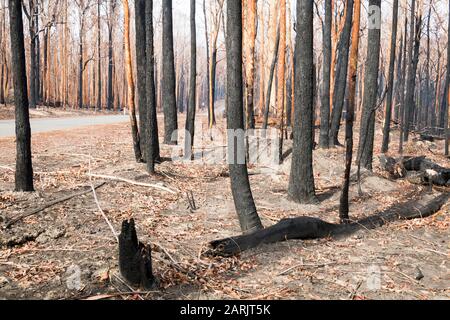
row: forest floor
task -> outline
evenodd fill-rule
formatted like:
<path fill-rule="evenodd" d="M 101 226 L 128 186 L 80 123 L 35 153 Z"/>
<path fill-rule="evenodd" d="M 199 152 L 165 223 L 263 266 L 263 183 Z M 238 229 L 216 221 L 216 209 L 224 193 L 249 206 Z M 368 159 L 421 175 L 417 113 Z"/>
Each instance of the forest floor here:
<path fill-rule="evenodd" d="M 159 281 L 159 287 L 152 292 L 137 292 L 122 282 L 118 271 L 118 246 L 91 193 L 60 203 L 14 224 L 10 229 L 0 231 L 0 298 L 65 299 L 363 299 L 450 299 L 450 203 L 434 216 L 425 219 L 396 222 L 374 230 L 360 231 L 346 238 L 336 240 L 292 241 L 259 247 L 232 258 L 214 258 L 201 255 L 209 241 L 239 234 L 240 230 L 234 208 L 226 164 L 165 162 L 157 167 L 158 176 L 148 176 L 143 165 L 134 162 L 129 125 L 124 123 L 37 134 L 33 136 L 33 156 L 36 192 L 31 194 L 12 192 L 14 185 L 14 138 L 0 138 L 0 224 L 11 218 L 90 185 L 89 173 L 108 175 L 169 188 L 176 193 L 94 177 L 92 183 L 107 182 L 95 192 L 100 206 L 118 233 L 123 219 L 135 218 L 140 241 L 153 244 L 153 271 Z M 252 189 L 263 225 L 268 226 L 285 217 L 312 216 L 338 223 L 337 211 L 344 166 L 344 149 L 338 148 L 326 151 L 318 150 L 314 153 L 316 184 L 321 203 L 317 205 L 298 205 L 288 200 L 289 161 L 275 170 L 257 165 L 250 166 Z M 355 219 L 373 214 L 396 203 L 402 202 L 428 189 L 405 181 L 391 181 L 385 177 L 376 158 L 374 174 L 364 173 L 362 181 L 363 196 L 358 195 L 355 183 L 351 187 L 351 217 Z M 442 156 L 443 144 L 412 141 L 405 147 L 405 154 L 426 155 L 439 164 L 450 168 L 450 160 Z M 205 150 L 221 150 L 224 141 L 208 141 Z M 198 210 L 189 210 L 186 193 L 192 191 Z M 377 128 L 375 154 L 379 154 L 381 131 Z M 161 144 L 162 156 L 169 157 L 173 150 Z M 394 131 L 392 149 L 396 151 L 398 133 Z M 218 131 L 223 130 L 224 122 L 219 118 Z M 180 127 L 184 127 L 184 117 L 180 117 Z"/>
<path fill-rule="evenodd" d="M 94 110 L 90 110 L 68 109 L 64 110 L 59 108 L 54 108 L 41 106 L 35 109 L 30 109 L 30 118 L 61 118 L 70 117 L 89 116 L 111 114 L 121 114 L 120 112 L 110 111 L 95 112 Z M 14 105 L 4 105 L 0 104 L 0 120 L 7 120 L 14 119 Z"/>

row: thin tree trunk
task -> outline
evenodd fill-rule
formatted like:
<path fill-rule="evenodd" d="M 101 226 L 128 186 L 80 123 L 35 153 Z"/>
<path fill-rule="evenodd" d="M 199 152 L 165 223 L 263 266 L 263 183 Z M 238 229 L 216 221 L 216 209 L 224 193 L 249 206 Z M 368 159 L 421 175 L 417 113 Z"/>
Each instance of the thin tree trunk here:
<path fill-rule="evenodd" d="M 128 0 L 123 0 L 124 14 L 124 34 L 125 56 L 125 65 L 127 82 L 128 94 L 128 103 L 130 118 L 133 143 L 135 158 L 137 162 L 142 162 L 142 156 L 140 146 L 140 138 L 139 134 L 135 108 L 135 87 L 133 75 L 132 64 L 130 37 L 130 20 L 129 5 Z"/>
<path fill-rule="evenodd" d="M 273 87 L 273 82 L 275 71 L 276 66 L 278 58 L 278 51 L 280 39 L 280 33 L 278 29 L 276 40 L 275 43 L 275 49 L 273 53 L 272 63 L 271 64 L 269 77 L 267 89 L 266 100 L 264 112 L 264 117 L 262 129 L 266 130 L 268 126 L 268 122 L 270 109 L 270 104 Z"/>
<path fill-rule="evenodd" d="M 230 129 L 234 133 L 228 136 L 234 140 L 228 143 L 228 152 L 232 159 L 229 159 L 229 167 L 231 182 L 231 187 L 234 201 L 242 232 L 245 233 L 250 233 L 263 228 L 259 217 L 256 208 L 251 191 L 244 151 L 245 145 L 245 140 L 243 130 L 243 92 L 242 85 L 243 81 L 242 68 L 242 4 L 241 0 L 227 0 L 227 33 L 226 37 L 227 57 L 227 91 L 228 99 L 227 126 L 230 133 Z"/>
<path fill-rule="evenodd" d="M 340 202 L 339 214 L 341 222 L 345 223 L 349 222 L 349 197 L 350 177 L 353 155 L 353 128 L 355 113 L 355 104 L 357 72 L 358 68 L 359 40 L 361 9 L 361 0 L 355 0 L 354 7 L 354 14 L 352 30 L 352 40 L 351 51 L 349 60 L 348 89 L 348 101 L 347 105 L 348 107 L 346 115 L 346 156 L 345 167 L 344 182 Z"/>
<path fill-rule="evenodd" d="M 31 148 L 31 131 L 29 117 L 29 109 L 27 85 L 24 39 L 22 13 L 22 1 L 18 0 L 8 0 L 9 12 L 12 66 L 13 70 L 14 91 L 15 111 L 16 135 L 16 158 L 15 191 L 34 191 L 33 184 L 33 174 Z"/>
<path fill-rule="evenodd" d="M 302 203 L 311 203 L 317 201 L 315 191 L 313 169 L 313 103 L 314 99 L 313 86 L 314 75 L 313 66 L 313 0 L 297 0 L 297 30 L 295 56 L 296 65 L 295 66 L 296 83 L 295 90 L 295 111 L 293 132 L 294 136 L 292 160 L 288 194 L 294 201 Z"/>
<path fill-rule="evenodd" d="M 101 23 L 100 10 L 100 0 L 97 0 L 97 102 L 96 107 L 97 111 L 101 111 L 102 109 L 102 87 L 101 56 L 101 26 L 100 21 Z"/>
<path fill-rule="evenodd" d="M 177 145 L 177 138 L 173 139 L 171 138 L 178 128 L 177 119 L 175 74 L 174 57 L 173 29 L 172 12 L 172 0 L 162 0 L 163 20 L 162 50 L 163 54 L 162 79 L 161 89 L 162 91 L 162 100 L 164 115 L 165 130 L 164 137 L 164 144 Z"/>
<path fill-rule="evenodd" d="M 146 101 L 147 105 L 146 109 L 147 113 L 145 116 L 147 120 L 148 129 L 145 133 L 147 136 L 146 153 L 147 151 L 147 171 L 152 175 L 155 171 L 155 161 L 159 161 L 160 157 L 157 116 L 156 105 L 155 73 L 154 45 L 153 24 L 153 0 L 147 0 L 145 5 L 146 35 Z"/>
<path fill-rule="evenodd" d="M 142 151 L 143 160 L 148 162 L 147 149 L 147 144 L 150 143 L 147 139 L 148 135 L 147 131 L 149 126 L 147 115 L 148 113 L 147 109 L 146 90 L 146 10 L 146 0 L 135 0 L 135 33 L 136 37 L 135 46 L 136 50 L 137 92 L 137 100 L 139 115 L 140 115 L 139 120 L 140 147 Z"/>
<path fill-rule="evenodd" d="M 352 0 L 347 0 L 344 26 L 338 46 L 339 50 L 338 62 L 337 62 L 332 102 L 333 104 L 333 108 L 331 116 L 331 121 L 329 137 L 330 139 L 330 146 L 340 145 L 338 138 L 345 95 L 348 64 L 348 60 L 350 43 L 350 35 L 351 31 L 354 1 Z"/>
<path fill-rule="evenodd" d="M 416 1 L 412 0 L 411 5 L 410 28 L 410 36 L 408 46 L 408 71 L 406 87 L 406 92 L 404 110 L 405 117 L 404 122 L 404 130 L 403 134 L 405 143 L 409 140 L 409 132 L 412 119 L 413 116 L 415 83 L 416 75 L 413 64 L 413 55 L 415 35 L 415 7 Z"/>
<path fill-rule="evenodd" d="M 190 59 L 191 57 L 190 66 L 189 95 L 189 100 L 186 121 L 186 130 L 185 159 L 193 159 L 193 150 L 194 142 L 195 126 L 196 104 L 196 86 L 197 66 L 196 45 L 197 47 L 196 34 L 196 0 L 190 0 L 190 18 L 191 46 Z"/>
<path fill-rule="evenodd" d="M 385 153 L 388 152 L 390 139 L 390 127 L 392 116 L 393 89 L 394 85 L 394 71 L 395 67 L 396 47 L 397 37 L 398 5 L 398 0 L 394 0 L 393 7 L 392 27 L 391 42 L 390 57 L 389 70 L 388 89 L 386 97 L 386 103 L 385 120 L 383 134 L 383 142 L 381 152 Z"/>
<path fill-rule="evenodd" d="M 332 53 L 331 42 L 332 16 L 332 0 L 325 0 L 325 20 L 323 26 L 323 80 L 321 106 L 320 112 L 321 116 L 320 121 L 320 129 L 319 146 L 324 149 L 328 149 L 329 147 L 330 112 L 330 91 L 331 87 L 330 83 L 331 79 L 331 57 Z"/>
<path fill-rule="evenodd" d="M 244 9 L 248 13 L 245 15 L 244 36 L 244 40 L 246 51 L 246 108 L 247 106 L 246 119 L 247 129 L 255 129 L 254 100 L 254 95 L 255 87 L 254 89 L 255 75 L 255 51 L 256 37 L 257 33 L 256 30 L 257 8 L 256 0 L 248 0 L 247 5 Z"/>

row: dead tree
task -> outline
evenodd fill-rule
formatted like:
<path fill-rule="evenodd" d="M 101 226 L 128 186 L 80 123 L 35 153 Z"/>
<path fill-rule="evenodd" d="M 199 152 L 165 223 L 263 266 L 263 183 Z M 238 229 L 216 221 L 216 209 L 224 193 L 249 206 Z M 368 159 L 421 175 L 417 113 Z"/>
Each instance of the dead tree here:
<path fill-rule="evenodd" d="M 33 184 L 33 174 L 31 148 L 31 131 L 29 117 L 29 109 L 26 69 L 24 41 L 22 13 L 22 1 L 18 0 L 9 0 L 9 14 L 11 46 L 11 52 L 13 75 L 15 110 L 16 134 L 16 161 L 15 184 L 15 191 L 34 191 Z"/>
<path fill-rule="evenodd" d="M 242 86 L 243 82 L 242 61 L 242 4 L 241 0 L 227 0 L 227 33 L 226 37 L 227 75 L 227 101 L 228 105 L 227 118 L 227 128 L 234 133 L 229 135 L 228 152 L 232 157 L 229 161 L 229 168 L 232 193 L 242 232 L 249 233 L 262 229 L 262 225 L 256 209 L 250 185 L 245 157 L 245 141 L 243 129 L 244 120 L 243 109 L 243 90 Z"/>
<path fill-rule="evenodd" d="M 290 219 L 284 219 L 272 226 L 247 235 L 242 235 L 214 241 L 210 243 L 210 249 L 205 253 L 208 255 L 223 256 L 232 256 L 261 245 L 292 240 L 307 240 L 334 237 L 335 238 L 350 235 L 357 231 L 362 230 L 373 229 L 398 220 L 409 220 L 429 217 L 439 211 L 442 207 L 450 198 L 450 193 L 446 193 L 435 197 L 428 195 L 399 204 L 397 204 L 383 211 L 349 224 L 332 224 L 316 218 L 308 217 L 301 217 Z"/>
<path fill-rule="evenodd" d="M 304 0 L 297 0 L 297 32 L 295 54 L 295 59 L 296 63 L 295 68 L 295 111 L 293 131 L 294 137 L 291 170 L 290 175 L 288 193 L 292 200 L 301 203 L 311 203 L 317 201 L 315 190 L 313 170 L 313 112 L 314 88 L 313 84 L 314 80 L 313 45 L 313 5 L 312 1 Z"/>
<path fill-rule="evenodd" d="M 119 267 L 122 277 L 133 286 L 141 287 L 146 290 L 152 289 L 156 283 L 152 271 L 151 247 L 139 242 L 136 232 L 134 218 L 129 221 L 123 221 L 122 226 L 121 233 L 119 237 Z"/>

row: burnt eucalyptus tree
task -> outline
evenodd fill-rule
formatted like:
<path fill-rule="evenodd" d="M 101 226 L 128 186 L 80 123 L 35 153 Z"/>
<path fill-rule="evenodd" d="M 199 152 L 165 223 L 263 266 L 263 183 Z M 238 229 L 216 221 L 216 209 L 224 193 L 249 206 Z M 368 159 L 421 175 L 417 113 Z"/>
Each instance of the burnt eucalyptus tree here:
<path fill-rule="evenodd" d="M 172 0 L 162 0 L 163 19 L 162 20 L 163 25 L 162 44 L 163 59 L 162 64 L 162 82 L 161 86 L 162 94 L 162 103 L 164 114 L 164 122 L 165 126 L 164 139 L 164 144 L 177 144 L 177 139 L 172 141 L 172 135 L 174 131 L 178 129 L 177 119 L 176 96 L 175 74 L 174 57 L 173 29 L 172 8 Z"/>
<path fill-rule="evenodd" d="M 196 37 L 196 24 L 195 15 L 196 13 L 195 0 L 190 0 L 190 18 L 191 46 L 190 59 L 191 57 L 190 66 L 189 95 L 188 108 L 186 120 L 186 125 L 185 152 L 185 158 L 192 158 L 193 156 L 194 135 L 195 131 L 196 97 L 196 86 L 197 64 L 196 48 L 197 44 Z"/>
<path fill-rule="evenodd" d="M 319 147 L 327 149 L 329 146 L 329 139 L 330 103 L 331 69 L 331 63 L 332 45 L 331 40 L 332 18 L 332 5 L 331 0 L 325 0 L 325 17 L 323 25 L 323 79 L 321 103 L 320 116 L 320 128 Z"/>
<path fill-rule="evenodd" d="M 375 126 L 375 113 L 377 105 L 379 65 L 380 55 L 381 29 L 381 0 L 369 0 L 369 25 L 367 51 L 367 55 L 365 68 L 364 85 L 364 92 L 359 141 L 358 163 L 368 170 L 372 170 L 373 154 Z"/>
<path fill-rule="evenodd" d="M 29 107 L 27 85 L 24 39 L 22 13 L 22 0 L 9 0 L 9 6 L 11 50 L 11 57 L 14 88 L 15 113 L 16 133 L 16 158 L 15 191 L 33 191 L 33 175 L 31 151 L 31 131 L 29 117 Z"/>
<path fill-rule="evenodd" d="M 263 228 L 257 212 L 250 186 L 247 167 L 245 160 L 245 140 L 243 128 L 244 121 L 243 106 L 243 89 L 242 52 L 242 0 L 227 0 L 226 56 L 227 60 L 227 98 L 228 108 L 227 117 L 228 139 L 228 157 L 231 182 L 231 187 L 234 201 L 242 232 L 245 233 L 250 233 Z"/>
<path fill-rule="evenodd" d="M 296 202 L 303 203 L 312 203 L 317 201 L 315 191 L 313 169 L 313 112 L 314 90 L 313 83 L 314 79 L 313 42 L 313 0 L 297 0 L 297 30 L 295 52 L 295 110 L 293 132 L 294 136 L 291 168 L 288 192 L 290 197 Z"/>
<path fill-rule="evenodd" d="M 135 44 L 136 48 L 137 90 L 137 100 L 139 115 L 140 115 L 139 120 L 140 144 L 142 152 L 143 160 L 147 162 L 147 153 L 146 146 L 148 142 L 147 138 L 148 134 L 146 132 L 148 128 L 147 117 L 146 84 L 146 6 L 146 0 L 135 0 L 135 33 L 136 39 Z"/>
<path fill-rule="evenodd" d="M 331 117 L 331 123 L 329 137 L 329 142 L 330 146 L 340 145 L 338 138 L 345 95 L 346 87 L 347 83 L 346 83 L 348 67 L 348 62 L 350 37 L 352 24 L 354 0 L 347 0 L 346 7 L 345 21 L 342 33 L 338 43 L 338 49 L 339 53 L 336 68 L 333 98 L 333 107 Z"/>
<path fill-rule="evenodd" d="M 107 13 L 108 17 L 107 21 L 108 35 L 108 63 L 107 86 L 107 100 L 106 104 L 107 110 L 111 110 L 113 107 L 113 99 L 114 101 L 113 92 L 113 35 L 113 28 L 114 24 L 113 21 L 115 12 L 116 4 L 116 0 L 109 0 L 109 7 Z"/>
<path fill-rule="evenodd" d="M 38 5 L 36 0 L 29 0 L 28 3 L 29 4 L 28 8 L 23 4 L 23 11 L 28 20 L 28 24 L 30 41 L 30 48 L 29 52 L 30 62 L 30 78 L 29 76 L 30 98 L 29 103 L 31 108 L 35 108 L 38 102 L 39 98 L 40 89 L 39 72 L 39 45 L 38 41 L 39 37 L 38 28 Z"/>
<path fill-rule="evenodd" d="M 384 122 L 383 138 L 382 151 L 384 153 L 388 152 L 390 139 L 390 125 L 392 117 L 392 107 L 393 97 L 394 77 L 395 61 L 396 53 L 397 32 L 398 12 L 398 0 L 394 0 L 393 7 L 392 25 L 391 42 L 390 55 L 388 83 L 388 89 L 386 97 L 385 124 Z"/>
<path fill-rule="evenodd" d="M 153 0 L 146 0 L 145 11 L 146 37 L 146 112 L 147 126 L 146 135 L 147 143 L 144 149 L 147 154 L 147 170 L 150 174 L 155 172 L 155 161 L 159 161 L 160 157 L 157 116 L 156 105 L 155 73 L 154 46 L 153 31 L 154 33 L 153 24 Z"/>
<path fill-rule="evenodd" d="M 416 77 L 416 71 L 414 67 L 414 58 L 413 54 L 414 46 L 414 39 L 416 38 L 415 29 L 415 7 L 416 1 L 412 0 L 411 5 L 410 29 L 410 35 L 408 45 L 408 66 L 406 88 L 406 92 L 404 108 L 403 131 L 403 138 L 406 143 L 409 139 L 409 134 L 410 126 L 413 115 L 413 108 Z M 416 66 L 417 69 L 417 63 Z"/>
<path fill-rule="evenodd" d="M 444 123 L 445 127 L 445 155 L 449 156 L 449 141 L 450 135 L 449 137 L 450 132 L 449 127 L 449 118 L 448 109 L 450 106 L 450 46 L 449 44 L 447 47 L 447 77 L 446 81 L 447 93 L 447 108 L 445 111 Z M 450 0 L 449 2 L 449 6 L 448 35 L 448 43 L 450 44 Z"/>

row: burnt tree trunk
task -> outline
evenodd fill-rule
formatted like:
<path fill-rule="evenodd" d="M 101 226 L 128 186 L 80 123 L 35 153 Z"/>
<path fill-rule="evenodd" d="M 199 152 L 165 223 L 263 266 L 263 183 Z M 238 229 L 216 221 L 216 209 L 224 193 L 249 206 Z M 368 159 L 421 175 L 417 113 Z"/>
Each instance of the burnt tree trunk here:
<path fill-rule="evenodd" d="M 369 28 L 368 36 L 367 55 L 365 70 L 364 88 L 365 87 L 361 120 L 358 156 L 358 163 L 368 170 L 372 170 L 375 127 L 375 113 L 377 105 L 378 81 L 379 71 L 381 30 L 377 27 Z M 380 15 L 381 13 L 381 0 L 370 0 L 370 5 L 380 8 Z M 370 12 L 373 15 L 377 15 L 377 13 Z M 379 21 L 382 21 L 379 15 Z"/>
<path fill-rule="evenodd" d="M 243 103 L 242 44 L 242 4 L 241 0 L 227 0 L 227 33 L 226 37 L 227 77 L 227 98 L 228 108 L 227 114 L 228 144 L 229 168 L 232 192 L 234 201 L 242 232 L 249 233 L 262 229 L 262 225 L 257 212 L 250 186 L 247 167 L 245 157 L 245 148 Z"/>
<path fill-rule="evenodd" d="M 303 203 L 312 203 L 317 201 L 315 191 L 313 169 L 313 120 L 314 88 L 313 84 L 314 78 L 313 47 L 313 3 L 309 0 L 297 0 L 297 15 L 298 27 L 296 40 L 295 57 L 295 102 L 293 134 L 294 134 L 292 160 L 288 192 L 293 201 Z"/>
<path fill-rule="evenodd" d="M 146 93 L 146 10 L 146 0 L 135 0 L 135 33 L 136 39 L 135 44 L 136 50 L 136 54 L 137 94 L 137 102 L 139 114 L 139 122 L 140 146 L 142 152 L 143 161 L 148 161 L 147 150 L 148 138 L 148 129 L 149 129 Z"/>
<path fill-rule="evenodd" d="M 195 21 L 196 7 L 195 0 L 190 0 L 190 26 L 191 38 L 190 59 L 191 57 L 190 66 L 189 93 L 189 100 L 186 120 L 186 124 L 185 153 L 185 159 L 193 159 L 193 152 L 194 140 L 195 126 L 196 104 L 196 87 L 197 65 L 197 61 L 196 48 L 197 44 L 196 37 L 196 19 Z"/>
<path fill-rule="evenodd" d="M 330 99 L 331 77 L 331 65 L 332 45 L 331 40 L 332 18 L 332 0 L 325 0 L 325 20 L 323 26 L 323 80 L 320 115 L 320 131 L 319 144 L 320 148 L 329 149 L 329 138 L 330 116 Z"/>
<path fill-rule="evenodd" d="M 162 95 L 162 103 L 164 114 L 164 122 L 165 126 L 164 137 L 164 143 L 170 145 L 177 145 L 177 138 L 172 140 L 172 135 L 178 129 L 177 118 L 176 95 L 174 56 L 173 29 L 172 8 L 172 0 L 162 0 L 163 20 L 162 51 L 163 52 L 162 71 L 162 81 L 161 85 Z"/>
<path fill-rule="evenodd" d="M 383 132 L 383 142 L 381 152 L 385 153 L 389 151 L 390 133 L 390 127 L 392 116 L 393 91 L 394 83 L 394 71 L 395 67 L 396 47 L 397 36 L 398 6 L 398 0 L 394 0 L 393 8 L 392 27 L 391 42 L 390 55 L 389 70 L 388 89 L 386 99 L 385 121 Z"/>
<path fill-rule="evenodd" d="M 329 137 L 329 142 L 330 146 L 335 146 L 340 145 L 338 138 L 340 127 L 342 113 L 343 109 L 346 86 L 348 63 L 350 37 L 352 24 L 354 1 L 352 0 L 348 0 L 346 4 L 346 18 L 343 30 L 340 37 L 338 46 L 339 50 L 339 53 L 335 77 L 333 97 L 333 107 L 331 117 L 331 121 Z"/>
<path fill-rule="evenodd" d="M 280 31 L 278 28 L 273 58 L 272 59 L 269 76 L 266 98 L 264 113 L 264 117 L 262 129 L 266 130 L 268 126 L 268 123 L 270 108 L 271 95 L 272 91 L 274 75 L 277 62 L 278 58 L 278 52 L 280 40 Z"/>
<path fill-rule="evenodd" d="M 33 184 L 33 174 L 31 148 L 31 131 L 29 117 L 29 107 L 27 85 L 24 39 L 22 13 L 22 1 L 18 0 L 9 0 L 9 12 L 11 47 L 11 60 L 13 75 L 15 109 L 16 143 L 16 158 L 15 191 L 34 191 Z"/>
<path fill-rule="evenodd" d="M 145 148 L 148 156 L 147 159 L 147 171 L 151 174 L 155 172 L 155 162 L 160 160 L 160 154 L 157 115 L 155 79 L 154 40 L 153 31 L 154 33 L 153 24 L 153 0 L 147 0 L 145 7 L 146 31 L 146 104 L 147 102 L 146 111 L 146 119 L 148 128 L 146 132 L 147 138 L 147 143 Z"/>

